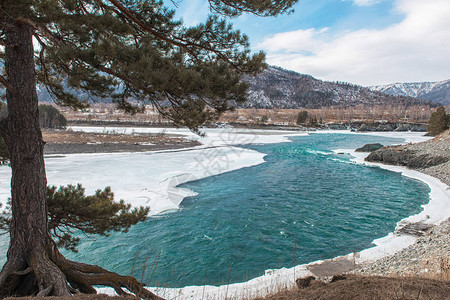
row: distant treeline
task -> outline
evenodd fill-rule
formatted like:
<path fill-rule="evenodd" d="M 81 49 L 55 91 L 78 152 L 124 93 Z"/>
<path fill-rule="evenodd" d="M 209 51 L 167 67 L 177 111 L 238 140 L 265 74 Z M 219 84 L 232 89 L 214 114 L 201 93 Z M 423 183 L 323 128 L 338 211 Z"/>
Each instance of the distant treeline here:
<path fill-rule="evenodd" d="M 60 113 L 58 109 L 50 105 L 42 104 L 39 107 L 39 120 L 41 128 L 49 128 L 58 129 L 65 128 L 67 124 L 66 118 Z M 8 161 L 9 157 L 9 152 L 6 144 L 3 138 L 0 136 L 0 164 L 3 164 Z M 0 114 L 7 114 L 7 106 L 2 102 L 0 102 Z"/>

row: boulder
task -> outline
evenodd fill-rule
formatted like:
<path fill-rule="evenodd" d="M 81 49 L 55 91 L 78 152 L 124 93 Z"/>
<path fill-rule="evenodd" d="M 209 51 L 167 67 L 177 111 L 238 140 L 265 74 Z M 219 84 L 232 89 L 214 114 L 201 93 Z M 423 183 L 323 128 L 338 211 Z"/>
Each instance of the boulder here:
<path fill-rule="evenodd" d="M 347 278 L 347 276 L 343 274 L 339 275 L 335 275 L 332 277 L 330 282 L 332 283 L 333 282 L 344 280 L 348 279 Z"/>
<path fill-rule="evenodd" d="M 382 144 L 378 143 L 373 143 L 375 144 L 367 144 L 362 147 L 359 148 L 354 151 L 356 152 L 371 152 L 375 151 L 384 147 Z"/>
<path fill-rule="evenodd" d="M 425 132 L 427 131 L 426 126 L 427 125 L 423 125 L 417 124 L 413 126 L 412 125 L 411 131 L 418 132 Z"/>
<path fill-rule="evenodd" d="M 406 124 L 402 124 L 398 126 L 394 131 L 401 132 L 406 132 L 410 130 L 410 126 L 409 126 Z"/>
<path fill-rule="evenodd" d="M 309 277 L 302 278 L 298 278 L 296 281 L 297 286 L 299 289 L 303 289 L 310 286 L 312 280 L 313 281 L 317 279 L 313 276 L 307 276 Z"/>
<path fill-rule="evenodd" d="M 363 132 L 372 131 L 372 129 L 366 124 L 362 124 L 358 129 L 357 131 Z"/>
<path fill-rule="evenodd" d="M 434 156 L 427 154 L 418 155 L 416 151 L 410 149 L 406 149 L 401 146 L 396 146 L 394 147 L 384 147 L 372 152 L 366 157 L 366 161 L 383 163 L 388 164 L 395 165 L 406 166 L 413 169 L 419 169 L 426 168 L 438 165 L 445 163 L 450 160 L 448 156 Z"/>

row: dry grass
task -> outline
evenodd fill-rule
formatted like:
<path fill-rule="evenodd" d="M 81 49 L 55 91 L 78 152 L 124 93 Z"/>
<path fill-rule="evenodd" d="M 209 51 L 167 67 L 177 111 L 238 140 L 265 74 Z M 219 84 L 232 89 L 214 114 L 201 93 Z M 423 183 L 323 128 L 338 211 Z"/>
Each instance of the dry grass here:
<path fill-rule="evenodd" d="M 257 124 L 262 123 L 283 125 L 287 125 L 291 126 L 296 124 L 298 111 L 306 110 L 309 116 L 314 116 L 323 122 L 342 122 L 363 121 L 367 122 L 384 121 L 398 122 L 399 121 L 405 121 L 420 123 L 426 123 L 433 110 L 426 106 L 413 106 L 406 108 L 403 106 L 376 106 L 372 107 L 367 107 L 361 106 L 345 108 L 339 107 L 326 107 L 318 109 L 237 109 L 231 112 L 225 113 L 220 120 L 222 122 L 234 122 L 246 124 Z M 81 111 L 74 111 L 68 108 L 57 107 L 69 121 L 104 121 L 127 122 L 142 122 L 154 124 L 168 124 L 170 123 L 159 115 L 154 108 L 150 106 L 146 108 L 146 112 L 137 114 L 132 116 L 124 113 L 116 109 L 114 104 L 98 103 L 88 109 Z M 268 121 L 262 122 L 263 118 Z"/>
<path fill-rule="evenodd" d="M 440 257 L 438 260 L 439 264 L 439 268 L 440 272 L 439 277 L 442 279 L 446 280 L 450 280 L 450 261 L 449 257 Z"/>
<path fill-rule="evenodd" d="M 368 276 L 346 275 L 347 279 L 329 283 L 324 283 L 320 281 L 313 281 L 309 287 L 302 289 L 297 289 L 290 291 L 283 290 L 274 295 L 261 298 L 248 297 L 247 300 L 354 300 L 446 300 L 450 299 L 450 281 L 426 279 L 420 278 L 399 278 L 372 276 Z M 67 297 L 39 297 L 5 298 L 8 300 L 111 300 L 127 300 L 138 299 L 132 296 L 120 297 L 115 297 L 104 295 L 75 295 Z M 232 296 L 225 299 L 238 300 Z"/>
<path fill-rule="evenodd" d="M 175 135 L 159 134 L 126 134 L 104 133 L 90 133 L 69 131 L 49 130 L 43 130 L 43 138 L 45 142 L 49 143 L 64 144 L 62 143 L 74 144 L 97 143 L 120 143 L 127 144 L 150 143 L 159 144 L 157 143 L 176 142 L 180 142 L 185 140 L 185 139 Z"/>
<path fill-rule="evenodd" d="M 425 279 L 421 278 L 396 278 L 372 276 L 364 276 L 348 275 L 346 280 L 342 280 L 326 284 L 322 282 L 318 281 L 313 282 L 310 286 L 304 289 L 282 292 L 275 295 L 256 299 L 254 300 L 304 300 L 332 299 L 335 300 L 365 299 L 394 300 L 410 300 L 430 299 L 443 300 L 450 299 L 450 281 Z"/>
<path fill-rule="evenodd" d="M 223 122 L 232 122 L 256 124 L 261 123 L 264 118 L 268 121 L 262 123 L 272 124 L 282 124 L 291 126 L 296 124 L 297 116 L 300 111 L 306 110 L 309 116 L 313 116 L 320 122 L 324 123 L 333 122 L 337 123 L 360 122 L 378 122 L 382 121 L 397 122 L 401 122 L 426 123 L 433 110 L 426 107 L 418 106 L 410 107 L 406 110 L 404 107 L 376 106 L 371 108 L 361 107 L 342 108 L 338 107 L 326 107 L 318 109 L 238 109 L 226 113 L 219 119 Z"/>

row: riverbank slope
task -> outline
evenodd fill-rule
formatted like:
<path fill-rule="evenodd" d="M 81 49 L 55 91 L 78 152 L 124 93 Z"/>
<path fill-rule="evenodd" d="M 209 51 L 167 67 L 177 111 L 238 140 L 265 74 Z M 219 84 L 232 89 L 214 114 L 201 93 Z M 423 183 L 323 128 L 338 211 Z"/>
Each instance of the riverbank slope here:
<path fill-rule="evenodd" d="M 425 142 L 415 144 L 411 144 L 396 146 L 384 147 L 371 153 L 367 156 L 366 161 L 394 165 L 406 166 L 408 168 L 413 169 L 437 178 L 449 186 L 450 186 L 450 130 L 447 130 L 434 138 Z"/>

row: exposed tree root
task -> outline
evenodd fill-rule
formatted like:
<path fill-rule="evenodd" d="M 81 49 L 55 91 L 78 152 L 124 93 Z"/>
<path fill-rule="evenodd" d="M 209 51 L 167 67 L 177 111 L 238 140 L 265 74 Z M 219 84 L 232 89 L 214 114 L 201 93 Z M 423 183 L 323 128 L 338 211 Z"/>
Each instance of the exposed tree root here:
<path fill-rule="evenodd" d="M 53 285 L 50 286 L 40 291 L 36 296 L 42 297 L 50 295 L 51 292 L 53 291 L 54 287 Z"/>
<path fill-rule="evenodd" d="M 128 276 L 122 276 L 116 273 L 108 271 L 98 266 L 75 262 L 66 259 L 58 250 L 55 244 L 51 241 L 44 251 L 34 251 L 30 254 L 26 263 L 20 263 L 20 260 L 8 260 L 0 274 L 0 298 L 11 296 L 63 296 L 81 293 L 90 294 L 97 294 L 94 285 L 110 286 L 120 295 L 134 295 L 143 299 L 162 299 L 144 288 L 134 277 Z"/>
<path fill-rule="evenodd" d="M 38 279 L 39 291 L 40 292 L 47 290 L 51 287 L 51 294 L 55 296 L 62 296 L 71 295 L 69 287 L 67 283 L 66 277 L 62 271 L 58 267 L 47 255 L 45 251 L 35 251 L 31 255 L 30 264 L 37 279 Z"/>
<path fill-rule="evenodd" d="M 7 254 L 8 259 L 0 273 L 0 297 L 6 294 L 11 294 L 15 290 L 16 290 L 19 285 L 19 281 L 20 277 L 27 274 L 27 273 L 20 274 L 26 269 L 26 262 L 22 258 L 23 255 L 21 251 L 18 251 L 11 247 Z"/>

